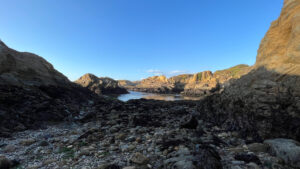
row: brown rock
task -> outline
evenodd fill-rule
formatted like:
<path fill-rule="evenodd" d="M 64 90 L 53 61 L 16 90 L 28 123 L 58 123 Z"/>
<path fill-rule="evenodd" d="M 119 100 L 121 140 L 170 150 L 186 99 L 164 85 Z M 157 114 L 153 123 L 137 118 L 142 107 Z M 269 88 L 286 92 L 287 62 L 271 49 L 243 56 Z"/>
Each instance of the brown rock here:
<path fill-rule="evenodd" d="M 141 165 L 146 164 L 148 163 L 149 159 L 142 154 L 138 152 L 136 153 L 132 156 L 130 160 L 134 163 L 139 164 Z"/>
<path fill-rule="evenodd" d="M 46 85 L 65 86 L 69 84 L 69 80 L 62 74 L 53 68 L 53 66 L 41 57 L 37 55 L 31 53 L 25 52 L 19 52 L 15 50 L 9 48 L 0 40 L 0 84 L 5 84 L 23 86 L 21 85 L 39 86 Z"/>
<path fill-rule="evenodd" d="M 99 95 L 102 94 L 121 94 L 128 93 L 128 91 L 126 89 L 119 86 L 118 81 L 116 81 L 110 78 L 106 77 L 101 77 L 99 78 L 92 74 L 85 74 L 77 80 L 75 82 L 83 87 L 87 88 L 92 91 Z"/>

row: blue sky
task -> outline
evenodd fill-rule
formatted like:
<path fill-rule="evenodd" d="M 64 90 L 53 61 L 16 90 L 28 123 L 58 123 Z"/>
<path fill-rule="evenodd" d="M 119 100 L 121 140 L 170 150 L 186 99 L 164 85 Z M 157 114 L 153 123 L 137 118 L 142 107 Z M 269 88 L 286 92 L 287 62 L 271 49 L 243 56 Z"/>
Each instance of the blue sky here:
<path fill-rule="evenodd" d="M 213 71 L 230 67 L 239 64 L 254 64 L 257 51 L 260 42 L 269 27 L 271 22 L 279 16 L 283 0 L 156 0 L 1 0 L 0 13 L 0 38 L 10 47 L 20 51 L 27 51 L 38 54 L 53 64 L 55 68 L 66 75 L 71 80 L 75 80 L 85 73 L 92 73 L 98 76 L 107 76 L 117 79 L 139 80 L 153 75 L 162 73 L 168 76 L 184 73 L 193 73 L 208 70 Z"/>

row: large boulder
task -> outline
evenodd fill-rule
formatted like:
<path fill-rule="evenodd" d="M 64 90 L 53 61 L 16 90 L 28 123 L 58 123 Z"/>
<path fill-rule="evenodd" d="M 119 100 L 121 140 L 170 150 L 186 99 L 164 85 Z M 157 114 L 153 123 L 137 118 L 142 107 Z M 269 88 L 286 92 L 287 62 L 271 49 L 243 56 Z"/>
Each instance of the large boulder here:
<path fill-rule="evenodd" d="M 104 77 L 102 77 L 98 78 L 97 76 L 88 73 L 84 75 L 74 82 L 86 88 L 87 88 L 92 91 L 99 95 L 104 94 L 124 94 L 129 92 L 126 89 L 119 86 L 118 81 L 116 81 L 110 78 Z"/>
<path fill-rule="evenodd" d="M 286 164 L 288 164 L 294 167 L 300 168 L 300 143 L 296 141 L 290 139 L 286 139 L 278 138 L 277 139 L 265 140 L 264 143 L 269 145 L 271 149 L 270 148 L 271 153 L 284 160 Z"/>

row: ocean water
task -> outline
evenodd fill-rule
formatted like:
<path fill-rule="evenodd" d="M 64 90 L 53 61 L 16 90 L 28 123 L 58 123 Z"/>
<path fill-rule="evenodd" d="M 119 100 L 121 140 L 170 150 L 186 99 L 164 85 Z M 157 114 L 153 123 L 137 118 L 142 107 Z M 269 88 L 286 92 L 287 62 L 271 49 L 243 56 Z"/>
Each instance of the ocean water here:
<path fill-rule="evenodd" d="M 163 94 L 149 93 L 133 91 L 129 91 L 129 93 L 127 94 L 123 94 L 118 96 L 118 99 L 122 101 L 127 101 L 133 99 L 139 99 L 143 98 L 146 99 L 161 100 L 168 101 L 185 100 L 199 100 L 202 98 L 200 97 L 195 97 L 185 96 L 178 94 Z"/>

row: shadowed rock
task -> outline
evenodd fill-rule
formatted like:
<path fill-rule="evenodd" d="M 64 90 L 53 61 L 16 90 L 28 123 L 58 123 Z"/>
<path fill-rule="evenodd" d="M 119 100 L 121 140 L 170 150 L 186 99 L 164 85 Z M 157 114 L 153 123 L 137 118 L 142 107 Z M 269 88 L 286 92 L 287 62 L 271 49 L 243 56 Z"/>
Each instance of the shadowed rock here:
<path fill-rule="evenodd" d="M 256 63 L 250 72 L 239 79 L 232 81 L 230 86 L 226 87 L 222 93 L 213 95 L 206 98 L 200 103 L 198 108 L 201 118 L 208 120 L 217 125 L 219 125 L 231 131 L 239 131 L 243 137 L 247 137 L 253 141 L 260 141 L 267 138 L 286 137 L 300 140 L 300 125 L 298 121 L 300 120 L 300 68 L 300 55 L 298 46 L 300 45 L 299 35 L 300 13 L 300 1 L 285 1 L 281 14 L 278 20 L 274 21 L 265 37 L 262 41 L 258 53 Z"/>

